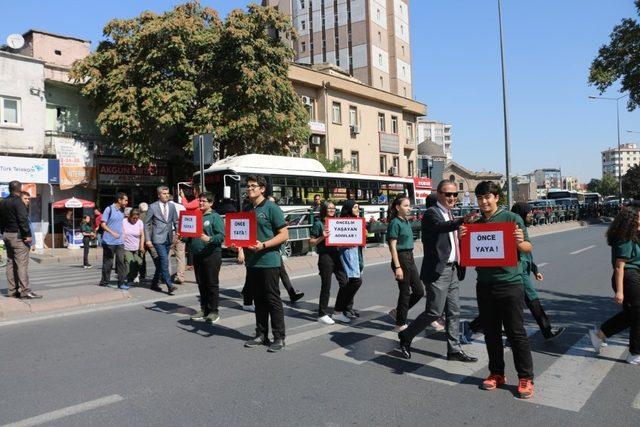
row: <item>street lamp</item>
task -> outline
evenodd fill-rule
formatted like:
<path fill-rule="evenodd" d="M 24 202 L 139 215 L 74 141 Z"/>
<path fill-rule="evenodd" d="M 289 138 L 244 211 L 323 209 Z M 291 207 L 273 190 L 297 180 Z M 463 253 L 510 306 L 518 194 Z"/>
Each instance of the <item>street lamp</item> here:
<path fill-rule="evenodd" d="M 617 97 L 609 97 L 589 96 L 589 99 L 598 100 L 603 100 L 616 101 L 617 128 L 617 141 L 618 163 L 618 179 L 619 183 L 618 189 L 620 202 L 622 202 L 622 158 L 621 154 L 620 131 L 619 108 L 619 101 L 628 96 L 627 94 Z"/>
<path fill-rule="evenodd" d="M 509 129 L 508 118 L 507 95 L 507 87 L 504 54 L 503 38 L 502 15 L 502 0 L 498 0 L 499 29 L 502 79 L 503 108 L 504 124 L 505 156 L 506 177 L 507 185 L 507 196 L 509 209 L 513 203 L 512 183 L 510 173 L 511 167 Z"/>

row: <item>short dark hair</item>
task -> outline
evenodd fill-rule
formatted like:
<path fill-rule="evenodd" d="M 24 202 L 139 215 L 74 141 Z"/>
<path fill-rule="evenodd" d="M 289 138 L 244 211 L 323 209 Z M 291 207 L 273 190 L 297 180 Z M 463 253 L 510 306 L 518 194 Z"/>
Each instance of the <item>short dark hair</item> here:
<path fill-rule="evenodd" d="M 140 210 L 137 208 L 132 208 L 129 214 L 130 217 L 135 215 L 140 216 Z"/>
<path fill-rule="evenodd" d="M 437 192 L 441 192 L 443 187 L 446 185 L 455 185 L 457 188 L 457 184 L 454 181 L 446 179 L 444 179 L 440 181 L 437 186 Z"/>
<path fill-rule="evenodd" d="M 31 197 L 30 193 L 29 193 L 25 191 L 20 191 L 20 195 L 23 196 Z"/>
<path fill-rule="evenodd" d="M 117 192 L 116 195 L 116 200 L 118 201 L 125 198 L 129 199 L 126 193 L 124 192 Z"/>
<path fill-rule="evenodd" d="M 246 179 L 247 183 L 251 181 L 256 182 L 259 187 L 265 187 L 266 189 L 267 184 L 266 179 L 261 175 L 249 175 Z"/>
<path fill-rule="evenodd" d="M 9 183 L 9 191 L 12 195 L 21 191 L 22 185 L 19 181 L 15 180 Z"/>
<path fill-rule="evenodd" d="M 199 199 L 204 198 L 210 203 L 214 204 L 214 196 L 212 192 L 207 191 L 199 194 Z"/>
<path fill-rule="evenodd" d="M 481 196 L 489 194 L 493 194 L 494 196 L 499 197 L 501 193 L 501 189 L 499 185 L 492 181 L 481 181 L 476 187 L 474 192 L 476 196 Z"/>

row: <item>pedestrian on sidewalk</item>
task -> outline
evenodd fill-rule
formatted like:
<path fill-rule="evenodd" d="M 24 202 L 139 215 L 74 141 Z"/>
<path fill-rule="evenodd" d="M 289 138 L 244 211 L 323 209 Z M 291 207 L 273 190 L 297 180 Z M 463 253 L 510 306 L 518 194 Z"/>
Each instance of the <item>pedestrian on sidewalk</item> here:
<path fill-rule="evenodd" d="M 142 262 L 139 271 L 138 277 L 134 279 L 134 283 L 142 282 L 146 280 L 147 264 L 146 259 L 147 249 L 145 245 L 142 252 Z M 146 202 L 141 202 L 138 207 L 140 214 L 140 220 L 144 223 L 149 206 Z"/>
<path fill-rule="evenodd" d="M 84 215 L 80 230 L 83 236 L 83 268 L 86 269 L 92 268 L 92 266 L 89 262 L 89 257 L 90 243 L 95 237 L 95 233 L 91 223 L 91 217 L 88 215 Z"/>
<path fill-rule="evenodd" d="M 351 318 L 345 313 L 353 303 L 355 295 L 362 284 L 362 274 L 364 267 L 364 262 L 362 254 L 362 248 L 358 246 L 342 247 L 339 250 L 340 261 L 348 279 L 346 286 L 340 287 L 337 296 L 332 320 L 347 324 L 351 322 Z M 340 217 L 355 218 L 360 217 L 359 204 L 354 200 L 350 199 L 345 202 L 342 207 Z"/>
<path fill-rule="evenodd" d="M 422 234 L 424 255 L 420 276 L 426 285 L 428 305 L 426 310 L 422 313 L 404 330 L 399 332 L 400 346 L 403 357 L 411 358 L 410 345 L 415 336 L 446 313 L 447 360 L 469 363 L 477 362 L 478 358 L 468 355 L 462 349 L 459 340 L 459 318 L 460 314 L 459 293 L 460 282 L 464 279 L 466 271 L 460 264 L 460 255 L 459 234 L 464 221 L 470 221 L 474 216 L 469 215 L 459 219 L 454 219 L 451 209 L 455 206 L 458 196 L 458 188 L 454 181 L 442 180 L 437 187 L 437 204 L 425 211 L 422 223 Z"/>
<path fill-rule="evenodd" d="M 27 216 L 29 225 L 29 229 L 32 237 L 32 241 L 27 245 L 31 251 L 35 251 L 35 229 L 33 223 L 30 218 L 30 208 L 31 196 L 29 192 L 23 191 L 20 192 L 21 198 L 27 209 Z"/>
<path fill-rule="evenodd" d="M 169 187 L 160 185 L 157 189 L 158 200 L 150 205 L 144 222 L 145 228 L 146 247 L 150 250 L 154 249 L 158 256 L 154 258 L 155 270 L 150 289 L 160 291 L 159 282 L 161 275 L 167 285 L 168 289 L 168 294 L 172 295 L 176 288 L 169 273 L 169 253 L 171 245 L 178 237 L 175 233 L 178 228 L 178 215 L 174 206 L 169 203 L 170 198 Z"/>
<path fill-rule="evenodd" d="M 348 280 L 340 259 L 337 247 L 333 246 L 326 246 L 325 241 L 328 235 L 328 230 L 325 226 L 325 219 L 336 217 L 336 207 L 333 202 L 329 201 L 322 205 L 318 216 L 315 220 L 310 233 L 310 244 L 316 247 L 318 255 L 318 269 L 321 280 L 321 284 L 318 315 L 318 321 L 325 324 L 335 324 L 335 321 L 328 315 L 327 308 L 329 303 L 332 275 L 335 276 L 340 288 L 347 286 Z"/>
<path fill-rule="evenodd" d="M 534 397 L 533 364 L 529 340 L 524 325 L 523 307 L 524 303 L 524 290 L 522 265 L 519 261 L 515 267 L 476 267 L 477 281 L 476 290 L 479 313 L 484 332 L 489 361 L 490 375 L 481 383 L 484 390 L 493 390 L 506 383 L 502 334 L 503 326 L 510 343 L 519 380 L 517 390 L 518 397 L 524 399 Z M 501 191 L 500 185 L 490 181 L 482 181 L 475 187 L 475 194 L 481 214 L 478 223 L 498 223 L 511 222 L 515 223 L 516 229 L 513 236 L 505 236 L 505 238 L 513 238 L 516 242 L 520 260 L 524 254 L 532 252 L 532 248 L 524 222 L 520 216 L 497 207 Z"/>
<path fill-rule="evenodd" d="M 29 259 L 29 246 L 32 242 L 32 236 L 29 224 L 27 207 L 21 197 L 22 184 L 18 181 L 10 181 L 9 186 L 10 195 L 0 201 L 0 231 L 3 235 L 7 257 L 6 273 L 8 286 L 8 296 L 24 299 L 38 299 L 43 297 L 31 291 L 29 287 L 28 267 Z"/>
<path fill-rule="evenodd" d="M 247 270 L 247 285 L 255 301 L 256 333 L 255 338 L 246 342 L 244 347 L 255 347 L 261 345 L 269 345 L 268 352 L 277 352 L 283 349 L 285 345 L 285 332 L 284 311 L 279 289 L 279 277 L 282 260 L 279 253 L 279 248 L 288 238 L 288 230 L 282 210 L 274 203 L 266 199 L 264 194 L 266 190 L 266 179 L 262 176 L 248 176 L 246 185 L 247 195 L 250 203 L 246 206 L 245 211 L 255 211 L 257 222 L 257 243 L 242 250 Z M 268 335 L 270 318 L 274 338 L 273 343 L 269 343 Z"/>
<path fill-rule="evenodd" d="M 125 261 L 127 268 L 127 285 L 122 289 L 127 289 L 134 285 L 134 280 L 138 275 L 142 265 L 142 259 L 144 256 L 144 244 L 145 240 L 144 229 L 144 225 L 140 218 L 140 210 L 134 207 L 130 212 L 128 217 L 123 220 L 124 249 L 125 251 Z"/>
<path fill-rule="evenodd" d="M 126 287 L 126 266 L 125 261 L 123 231 L 124 210 L 128 203 L 128 196 L 123 192 L 118 192 L 114 203 L 107 207 L 102 214 L 101 223 L 101 227 L 103 231 L 102 245 L 103 249 L 103 253 L 102 276 L 99 286 L 108 286 L 110 281 L 111 269 L 112 271 L 114 256 L 116 261 L 116 271 L 118 284 L 118 288 Z"/>
<path fill-rule="evenodd" d="M 225 238 L 224 221 L 213 209 L 214 199 L 213 193 L 205 192 L 198 195 L 199 208 L 202 212 L 203 232 L 199 238 L 188 238 L 184 239 L 194 257 L 194 272 L 200 296 L 200 310 L 190 319 L 195 320 L 203 320 L 209 323 L 216 323 L 219 319 L 219 274 L 222 262 L 221 253 L 221 246 Z"/>
<path fill-rule="evenodd" d="M 100 247 L 102 243 L 102 238 L 104 230 L 103 230 L 101 226 L 102 218 L 102 214 L 99 209 L 95 208 L 94 211 L 94 218 L 93 229 L 97 243 L 97 247 Z"/>
<path fill-rule="evenodd" d="M 389 314 L 395 321 L 394 332 L 400 332 L 408 328 L 406 323 L 408 312 L 425 294 L 424 288 L 418 273 L 413 254 L 414 243 L 413 232 L 408 218 L 412 208 L 408 197 L 401 195 L 395 198 L 389 210 L 390 220 L 387 230 L 387 236 L 389 248 L 391 255 L 391 270 L 397 282 L 399 290 L 397 305 Z"/>
<path fill-rule="evenodd" d="M 589 331 L 589 335 L 595 352 L 599 353 L 605 339 L 623 331 L 629 327 L 629 353 L 626 360 L 629 364 L 640 365 L 640 215 L 638 207 L 632 206 L 622 208 L 611 224 L 607 232 L 607 242 L 611 249 L 611 259 L 614 271 L 611 282 L 615 295 L 614 299 L 616 304 L 622 305 L 622 311 L 607 320 L 599 327 Z"/>

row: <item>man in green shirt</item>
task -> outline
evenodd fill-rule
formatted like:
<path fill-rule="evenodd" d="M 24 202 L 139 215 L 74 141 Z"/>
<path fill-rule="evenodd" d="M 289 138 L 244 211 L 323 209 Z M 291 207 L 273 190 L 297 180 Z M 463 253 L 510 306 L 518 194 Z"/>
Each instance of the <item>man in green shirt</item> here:
<path fill-rule="evenodd" d="M 502 340 L 502 328 L 503 326 L 510 342 L 519 380 L 517 392 L 520 398 L 530 398 L 534 395 L 533 376 L 533 365 L 529 341 L 524 324 L 523 306 L 524 302 L 524 289 L 522 275 L 522 265 L 519 261 L 515 267 L 477 267 L 477 299 L 480 316 L 484 331 L 487 350 L 489 358 L 489 367 L 490 375 L 483 381 L 482 388 L 492 390 L 506 383 L 504 372 L 504 354 Z M 501 190 L 499 185 L 490 181 L 482 181 L 476 186 L 475 193 L 481 214 L 479 222 L 492 223 L 516 222 L 516 229 L 513 236 L 504 236 L 505 239 L 511 238 L 516 240 L 519 255 L 532 252 L 525 224 L 520 216 L 506 210 L 499 209 L 498 202 Z"/>
<path fill-rule="evenodd" d="M 277 352 L 284 348 L 285 331 L 284 312 L 279 290 L 280 270 L 282 261 L 279 251 L 280 246 L 288 239 L 288 231 L 282 210 L 274 203 L 266 199 L 265 195 L 266 187 L 266 179 L 261 176 L 249 176 L 247 180 L 246 189 L 250 203 L 244 210 L 255 212 L 257 223 L 257 244 L 246 248 L 243 252 L 247 271 L 246 282 L 248 289 L 254 299 L 256 322 L 256 337 L 246 342 L 244 346 L 250 348 L 262 345 L 269 345 L 268 352 Z M 274 340 L 271 344 L 268 339 L 269 317 L 271 321 L 271 326 Z"/>

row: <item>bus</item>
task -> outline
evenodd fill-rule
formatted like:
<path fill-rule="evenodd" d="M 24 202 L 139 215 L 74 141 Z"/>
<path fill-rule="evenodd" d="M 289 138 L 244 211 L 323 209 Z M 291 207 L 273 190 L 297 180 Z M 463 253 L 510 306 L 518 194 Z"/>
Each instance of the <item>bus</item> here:
<path fill-rule="evenodd" d="M 322 200 L 330 200 L 339 205 L 349 199 L 355 199 L 364 210 L 366 219 L 373 218 L 377 219 L 382 209 L 386 211 L 389 203 L 400 193 L 409 197 L 412 204 L 424 203 L 424 199 L 430 192 L 431 181 L 427 179 L 369 175 L 350 173 L 339 173 L 327 172 L 323 165 L 316 159 L 256 154 L 227 157 L 213 164 L 204 171 L 206 188 L 213 193 L 217 203 L 233 203 L 237 211 L 241 210 L 246 194 L 244 187 L 247 175 L 263 175 L 267 182 L 267 195 L 272 195 L 285 214 L 293 211 L 306 212 L 313 203 L 314 196 L 319 195 Z M 194 183 L 200 182 L 199 171 L 194 174 Z"/>
<path fill-rule="evenodd" d="M 602 203 L 602 197 L 599 193 L 595 192 L 589 192 L 583 194 L 585 204 L 598 204 Z"/>
<path fill-rule="evenodd" d="M 549 189 L 546 198 L 549 200 L 555 200 L 559 199 L 575 201 L 576 204 L 584 202 L 584 195 L 574 190 Z"/>

